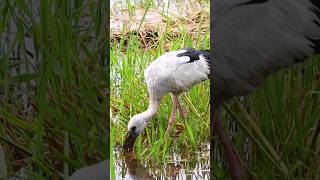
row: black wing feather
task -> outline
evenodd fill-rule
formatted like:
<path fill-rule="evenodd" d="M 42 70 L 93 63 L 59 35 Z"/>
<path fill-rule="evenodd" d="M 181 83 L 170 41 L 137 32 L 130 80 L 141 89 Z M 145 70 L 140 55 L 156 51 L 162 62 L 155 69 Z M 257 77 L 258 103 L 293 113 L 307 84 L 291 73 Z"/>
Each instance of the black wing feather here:
<path fill-rule="evenodd" d="M 190 59 L 191 60 L 186 63 L 191 63 L 195 61 L 200 59 L 200 55 L 201 55 L 206 59 L 209 64 L 210 62 L 210 50 L 197 50 L 193 48 L 183 48 L 179 50 L 186 50 L 186 52 L 181 53 L 177 54 L 177 57 L 188 56 Z"/>

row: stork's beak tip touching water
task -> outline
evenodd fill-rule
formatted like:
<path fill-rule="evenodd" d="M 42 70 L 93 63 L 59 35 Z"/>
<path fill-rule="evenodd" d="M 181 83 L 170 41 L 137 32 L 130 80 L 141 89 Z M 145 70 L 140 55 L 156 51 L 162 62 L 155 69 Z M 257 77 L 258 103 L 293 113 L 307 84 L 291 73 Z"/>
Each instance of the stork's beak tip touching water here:
<path fill-rule="evenodd" d="M 130 129 L 126 135 L 126 137 L 123 145 L 123 149 L 125 152 L 129 152 L 133 151 L 133 147 L 136 139 L 138 135 L 139 134 L 135 131 L 136 130 Z"/>

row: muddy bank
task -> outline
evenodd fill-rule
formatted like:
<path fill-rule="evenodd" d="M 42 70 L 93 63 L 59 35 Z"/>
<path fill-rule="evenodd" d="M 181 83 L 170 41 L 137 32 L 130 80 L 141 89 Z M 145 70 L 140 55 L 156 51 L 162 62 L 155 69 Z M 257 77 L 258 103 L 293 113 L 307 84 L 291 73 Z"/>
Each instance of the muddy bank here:
<path fill-rule="evenodd" d="M 127 38 L 130 34 L 138 35 L 143 41 L 144 46 L 148 46 L 156 42 L 164 33 L 171 38 L 176 38 L 181 36 L 182 32 L 190 35 L 195 38 L 200 35 L 206 34 L 209 30 L 209 20 L 210 16 L 209 11 L 209 3 L 196 1 L 170 1 L 169 6 L 167 2 L 157 3 L 153 5 L 147 6 L 140 4 L 136 4 L 129 9 L 127 5 L 116 1 L 111 6 L 111 11 L 110 32 L 112 41 L 119 41 L 123 38 Z"/>

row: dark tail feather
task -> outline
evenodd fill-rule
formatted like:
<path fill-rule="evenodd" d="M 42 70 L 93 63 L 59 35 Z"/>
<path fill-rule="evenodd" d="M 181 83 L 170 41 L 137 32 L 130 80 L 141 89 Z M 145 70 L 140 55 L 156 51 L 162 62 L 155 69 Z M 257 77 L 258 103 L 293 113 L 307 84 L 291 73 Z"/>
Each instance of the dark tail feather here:
<path fill-rule="evenodd" d="M 309 39 L 312 43 L 313 45 L 310 46 L 314 49 L 315 54 L 320 54 L 320 39 Z"/>
<path fill-rule="evenodd" d="M 314 9 L 313 7 L 312 10 L 315 14 L 317 17 L 318 18 L 313 21 L 319 26 L 319 32 L 320 30 L 320 0 L 310 0 L 310 2 L 314 5 Z M 316 38 L 308 38 L 308 40 L 313 44 L 309 45 L 314 49 L 315 54 L 319 54 L 320 52 L 320 38 L 314 39 Z"/>

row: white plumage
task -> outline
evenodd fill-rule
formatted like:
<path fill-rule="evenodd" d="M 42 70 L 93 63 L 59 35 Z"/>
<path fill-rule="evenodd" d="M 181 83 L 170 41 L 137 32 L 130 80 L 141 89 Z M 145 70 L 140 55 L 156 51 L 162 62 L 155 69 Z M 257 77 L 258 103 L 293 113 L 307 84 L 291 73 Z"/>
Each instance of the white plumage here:
<path fill-rule="evenodd" d="M 174 94 L 178 94 L 182 92 L 188 91 L 192 86 L 208 78 L 208 74 L 210 73 L 209 65 L 208 61 L 201 52 L 190 48 L 189 48 L 168 52 L 162 55 L 150 64 L 146 69 L 144 74 L 150 95 L 154 95 L 161 98 L 164 94 L 172 92 Z M 199 60 L 195 60 L 191 63 L 191 57 L 186 55 L 179 57 L 177 56 L 184 53 L 195 53 L 199 54 Z"/>
<path fill-rule="evenodd" d="M 124 145 L 124 149 L 128 151 L 132 150 L 135 139 L 144 129 L 148 122 L 155 114 L 160 104 L 162 97 L 166 94 L 171 92 L 174 95 L 173 100 L 173 104 L 171 116 L 168 123 L 168 127 L 165 134 L 168 134 L 172 125 L 176 117 L 176 109 L 178 108 L 183 117 L 187 116 L 186 112 L 179 101 L 178 96 L 181 93 L 189 90 L 194 85 L 204 80 L 208 79 L 210 72 L 210 59 L 209 50 L 196 50 L 192 48 L 184 48 L 179 50 L 168 52 L 160 56 L 147 67 L 144 74 L 146 83 L 148 87 L 149 97 L 149 106 L 147 110 L 141 113 L 134 115 L 130 120 L 128 124 L 128 133 Z"/>

